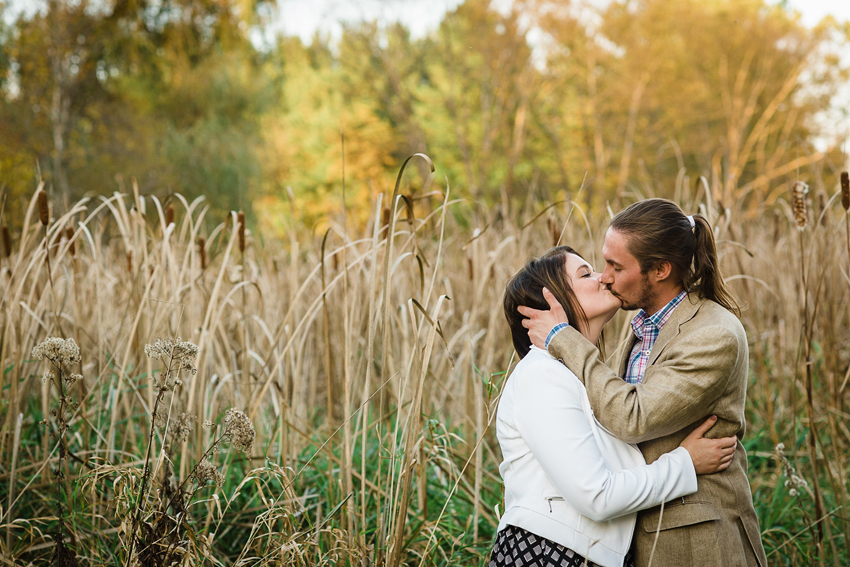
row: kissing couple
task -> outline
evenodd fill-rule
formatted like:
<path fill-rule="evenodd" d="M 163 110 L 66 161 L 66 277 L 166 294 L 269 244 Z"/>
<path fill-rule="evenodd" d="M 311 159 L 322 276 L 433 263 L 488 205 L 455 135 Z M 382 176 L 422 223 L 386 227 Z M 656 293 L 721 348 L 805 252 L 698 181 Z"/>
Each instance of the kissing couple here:
<path fill-rule="evenodd" d="M 503 457 L 499 470 L 504 482 L 505 505 L 489 567 L 607 567 L 767 567 L 747 474 L 747 456 L 741 441 L 745 431 L 745 404 L 748 370 L 748 344 L 737 306 L 721 276 L 712 227 L 702 215 L 687 215 L 675 204 L 661 198 L 637 202 L 613 217 L 601 250 L 606 265 L 599 274 L 572 247 L 559 246 L 528 262 L 506 285 L 504 311 L 520 361 L 507 380 L 499 403 L 496 430 Z M 617 371 L 605 365 L 597 345 L 603 327 L 620 308 L 637 311 Z"/>

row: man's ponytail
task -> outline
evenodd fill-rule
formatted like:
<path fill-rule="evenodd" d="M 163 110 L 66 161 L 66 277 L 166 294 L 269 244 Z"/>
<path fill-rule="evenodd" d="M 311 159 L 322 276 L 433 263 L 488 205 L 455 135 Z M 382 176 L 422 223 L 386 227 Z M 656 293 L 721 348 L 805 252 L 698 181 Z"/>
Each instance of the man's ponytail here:
<path fill-rule="evenodd" d="M 695 292 L 701 297 L 714 301 L 736 315 L 740 317 L 740 308 L 728 289 L 722 277 L 719 267 L 715 241 L 713 232 L 709 223 L 702 215 L 693 215 L 695 225 L 693 229 L 695 241 L 693 260 L 692 280 L 684 286 L 691 292 Z"/>

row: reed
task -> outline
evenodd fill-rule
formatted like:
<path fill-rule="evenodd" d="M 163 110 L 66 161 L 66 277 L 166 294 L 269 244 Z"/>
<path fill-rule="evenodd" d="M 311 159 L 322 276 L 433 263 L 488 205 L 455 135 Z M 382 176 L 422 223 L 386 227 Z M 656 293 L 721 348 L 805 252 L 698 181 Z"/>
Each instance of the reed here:
<path fill-rule="evenodd" d="M 499 395 L 515 359 L 500 309 L 504 283 L 531 256 L 561 241 L 596 259 L 610 214 L 572 201 L 545 203 L 529 198 L 520 208 L 484 207 L 447 186 L 432 190 L 434 163 L 419 155 L 426 176 L 403 168 L 392 193 L 375 196 L 366 226 L 333 216 L 317 235 L 292 212 L 285 241 L 250 236 L 257 228 L 236 211 L 218 226 L 208 222 L 206 204 L 174 195 L 166 208 L 153 196 L 132 192 L 79 203 L 43 226 L 41 193 L 33 195 L 20 232 L 10 233 L 0 295 L 0 530 L 0 554 L 8 564 L 44 564 L 71 548 L 79 564 L 381 565 L 484 564 L 491 547 L 502 504 L 499 449 L 493 432 Z M 750 461 L 749 473 L 770 565 L 841 564 L 848 551 L 848 421 L 850 260 L 837 232 L 847 222 L 838 188 L 826 198 L 813 221 L 802 188 L 773 204 L 717 203 L 708 184 L 683 182 L 675 189 L 683 207 L 713 219 L 724 273 L 741 305 L 752 357 L 745 443 Z M 32 356 L 33 348 L 61 332 L 80 347 L 72 405 L 66 387 L 62 426 L 50 412 L 64 403 L 54 381 L 49 399 L 39 387 L 43 370 Z M 176 387 L 169 363 L 145 355 L 157 337 L 185 337 L 178 342 L 198 345 L 193 374 Z M 228 424 L 243 420 L 231 408 L 242 408 L 254 431 L 253 443 L 225 452 Z M 618 314 L 607 331 L 609 359 L 615 362 L 628 329 L 628 314 Z M 66 487 L 59 493 L 50 470 L 64 471 Z M 43 256 L 51 243 L 50 269 Z M 49 419 L 53 436 L 39 422 Z"/>

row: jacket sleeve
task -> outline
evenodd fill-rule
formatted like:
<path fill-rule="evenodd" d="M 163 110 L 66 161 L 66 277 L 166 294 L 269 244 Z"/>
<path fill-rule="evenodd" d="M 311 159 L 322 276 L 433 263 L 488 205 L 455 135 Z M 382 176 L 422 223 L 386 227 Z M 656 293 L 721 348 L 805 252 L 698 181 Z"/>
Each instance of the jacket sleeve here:
<path fill-rule="evenodd" d="M 595 521 L 603 521 L 653 506 L 697 491 L 697 478 L 690 455 L 682 446 L 664 455 L 652 464 L 614 472 L 607 466 L 582 405 L 583 387 L 566 368 L 552 359 L 551 364 L 536 366 L 533 373 L 526 373 L 516 387 L 514 413 L 517 429 L 540 465 L 561 496 L 581 514 Z"/>
<path fill-rule="evenodd" d="M 549 352 L 564 364 L 584 382 L 592 406 L 600 423 L 617 437 L 627 442 L 640 442 L 669 435 L 710 414 L 711 408 L 725 391 L 735 366 L 740 345 L 733 331 L 719 326 L 707 326 L 680 337 L 667 347 L 670 351 L 663 362 L 647 366 L 644 383 L 636 385 L 628 384 L 601 361 L 598 350 L 573 328 L 564 329 L 555 336 L 549 346 Z"/>

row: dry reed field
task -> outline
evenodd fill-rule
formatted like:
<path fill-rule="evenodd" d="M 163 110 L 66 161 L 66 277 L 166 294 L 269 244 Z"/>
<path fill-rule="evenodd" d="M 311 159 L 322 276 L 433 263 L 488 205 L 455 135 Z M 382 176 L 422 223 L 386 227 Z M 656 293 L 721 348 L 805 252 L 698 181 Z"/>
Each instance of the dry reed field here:
<path fill-rule="evenodd" d="M 349 226 L 344 213 L 317 230 L 292 220 L 282 242 L 246 229 L 245 215 L 234 212 L 225 223 L 210 226 L 206 201 L 123 194 L 82 200 L 62 213 L 40 188 L 29 203 L 5 203 L 5 216 L 23 215 L 22 229 L 3 227 L 0 321 L 0 480 L 0 557 L 5 565 L 485 565 L 501 509 L 500 453 L 492 425 L 500 391 L 515 357 L 502 311 L 503 284 L 530 257 L 559 242 L 570 244 L 599 267 L 601 243 L 611 213 L 639 196 L 594 209 L 580 191 L 565 202 L 548 203 L 531 188 L 525 204 L 484 207 L 403 167 L 394 194 L 376 197 L 367 226 Z M 850 373 L 850 195 L 814 180 L 786 189 L 772 203 L 717 203 L 707 181 L 683 175 L 670 195 L 688 212 L 706 214 L 715 229 L 724 273 L 741 305 L 751 353 L 746 444 L 755 501 L 770 565 L 846 565 L 850 535 L 848 480 Z M 606 331 L 606 352 L 615 360 L 630 316 L 621 312 Z"/>

